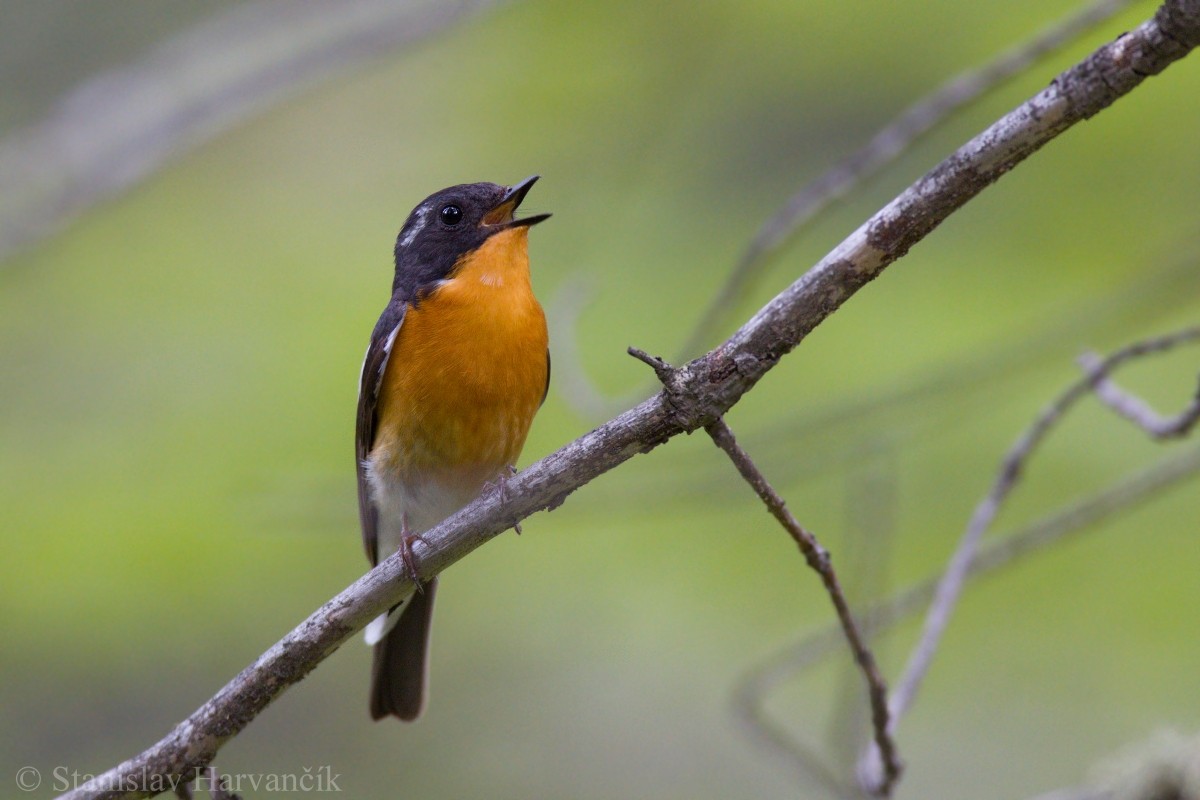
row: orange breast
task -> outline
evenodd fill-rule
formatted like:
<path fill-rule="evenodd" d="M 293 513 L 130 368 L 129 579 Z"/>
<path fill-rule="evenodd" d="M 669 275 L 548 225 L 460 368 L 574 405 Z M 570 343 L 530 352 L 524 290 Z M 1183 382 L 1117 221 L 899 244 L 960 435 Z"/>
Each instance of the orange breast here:
<path fill-rule="evenodd" d="M 531 289 L 527 251 L 528 228 L 520 227 L 497 234 L 459 264 L 449 280 L 408 310 L 393 347 L 384 377 L 375 445 L 371 455 L 378 468 L 402 480 L 413 474 L 435 479 L 439 471 L 463 477 L 464 470 L 481 481 L 493 478 L 517 459 L 546 387 L 548 338 L 544 314 Z"/>

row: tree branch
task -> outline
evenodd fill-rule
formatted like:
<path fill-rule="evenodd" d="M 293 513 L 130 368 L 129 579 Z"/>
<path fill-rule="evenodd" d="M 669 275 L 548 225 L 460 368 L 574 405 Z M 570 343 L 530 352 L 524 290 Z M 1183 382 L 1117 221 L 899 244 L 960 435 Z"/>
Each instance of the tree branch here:
<path fill-rule="evenodd" d="M 1200 0 L 1168 0 L 1152 18 L 1057 77 L 1050 86 L 981 133 L 877 213 L 807 273 L 771 301 L 719 348 L 673 372 L 664 390 L 514 476 L 505 493 L 489 492 L 424 535 L 415 548 L 422 580 L 431 577 L 536 510 L 556 508 L 573 491 L 639 453 L 716 421 L 825 318 L 975 195 L 1064 130 L 1097 113 L 1186 54 L 1200 42 Z M 402 560 L 397 554 L 386 560 L 324 605 L 249 666 L 157 744 L 64 796 L 71 799 L 149 796 L 142 784 L 160 776 L 190 778 L 277 696 L 305 676 L 352 635 L 413 588 Z"/>

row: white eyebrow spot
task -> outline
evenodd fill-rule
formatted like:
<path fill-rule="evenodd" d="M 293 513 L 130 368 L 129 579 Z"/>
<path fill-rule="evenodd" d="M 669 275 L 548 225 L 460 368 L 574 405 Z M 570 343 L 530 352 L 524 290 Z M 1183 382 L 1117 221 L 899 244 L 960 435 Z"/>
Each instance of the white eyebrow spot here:
<path fill-rule="evenodd" d="M 416 215 L 416 220 L 410 230 L 401 239 L 400 244 L 403 248 L 409 246 L 415 238 L 425 226 L 425 218 L 426 214 L 429 210 L 429 204 L 426 203 L 417 208 Z"/>

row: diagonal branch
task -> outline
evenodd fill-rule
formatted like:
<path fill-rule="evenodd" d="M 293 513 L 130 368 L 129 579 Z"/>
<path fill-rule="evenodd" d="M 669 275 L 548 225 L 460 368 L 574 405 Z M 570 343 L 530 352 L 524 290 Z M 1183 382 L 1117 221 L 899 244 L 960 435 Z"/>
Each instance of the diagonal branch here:
<path fill-rule="evenodd" d="M 1191 51 L 1200 41 L 1200 0 L 1167 0 L 1155 16 L 1058 76 L 1048 87 L 989 127 L 880 210 L 802 277 L 767 304 L 716 350 L 674 371 L 663 390 L 526 469 L 509 482 L 507 493 L 488 493 L 426 533 L 415 548 L 421 579 L 429 579 L 529 514 L 559 506 L 571 492 L 636 455 L 716 421 L 831 313 L 967 202 L 1065 129 L 1096 114 Z M 400 555 L 388 558 L 312 614 L 155 745 L 68 794 L 72 800 L 149 796 L 146 785 L 165 776 L 191 777 L 283 691 L 300 680 L 370 620 L 413 589 Z"/>
<path fill-rule="evenodd" d="M 878 787 L 872 787 L 880 796 L 889 797 L 903 768 L 895 743 L 889 731 L 889 715 L 886 684 L 871 651 L 867 646 L 846 600 L 828 553 L 814 535 L 801 526 L 745 450 L 739 446 L 731 430 L 723 419 L 718 419 L 704 428 L 717 446 L 725 451 L 741 475 L 761 499 L 769 511 L 793 538 L 811 568 L 819 574 L 837 614 L 844 635 L 866 682 L 871 709 L 875 744 L 882 756 L 884 779 Z"/>

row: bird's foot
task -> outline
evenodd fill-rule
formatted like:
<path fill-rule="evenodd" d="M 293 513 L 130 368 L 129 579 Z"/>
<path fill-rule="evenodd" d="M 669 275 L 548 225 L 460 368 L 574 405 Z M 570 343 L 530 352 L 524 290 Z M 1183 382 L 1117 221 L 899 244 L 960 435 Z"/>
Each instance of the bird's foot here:
<path fill-rule="evenodd" d="M 416 585 L 418 591 L 424 591 L 423 584 L 419 576 L 416 557 L 412 547 L 417 541 L 427 545 L 429 543 L 419 534 L 410 532 L 406 515 L 402 522 L 399 550 L 400 556 L 408 575 Z"/>
<path fill-rule="evenodd" d="M 496 478 L 492 481 L 488 481 L 486 485 L 490 490 L 496 492 L 501 503 L 505 503 L 510 499 L 508 484 L 512 477 L 514 477 L 518 472 L 517 468 L 513 465 L 507 466 L 507 474 Z M 518 535 L 522 533 L 522 529 L 519 519 L 513 523 L 513 529 Z"/>

